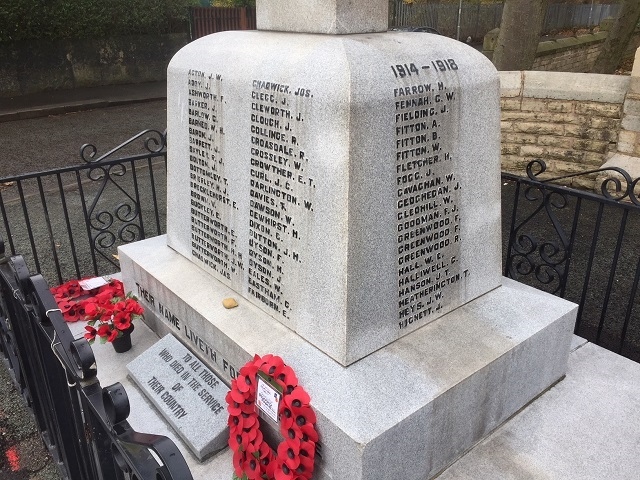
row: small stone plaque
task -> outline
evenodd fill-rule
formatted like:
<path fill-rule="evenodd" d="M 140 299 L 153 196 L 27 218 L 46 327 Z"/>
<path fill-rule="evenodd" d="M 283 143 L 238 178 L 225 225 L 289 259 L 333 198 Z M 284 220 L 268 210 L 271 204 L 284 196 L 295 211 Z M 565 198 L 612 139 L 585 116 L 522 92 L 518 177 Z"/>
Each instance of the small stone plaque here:
<path fill-rule="evenodd" d="M 167 335 L 133 361 L 127 365 L 129 375 L 185 442 L 200 461 L 227 446 L 228 432 L 225 397 L 229 389 L 221 380 L 172 335 Z"/>

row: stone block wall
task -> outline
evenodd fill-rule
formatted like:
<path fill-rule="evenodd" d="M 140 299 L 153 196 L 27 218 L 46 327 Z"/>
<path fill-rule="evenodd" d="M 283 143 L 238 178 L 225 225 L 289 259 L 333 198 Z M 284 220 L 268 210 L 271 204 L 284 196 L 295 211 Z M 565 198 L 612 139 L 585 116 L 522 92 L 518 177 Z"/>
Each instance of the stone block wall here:
<path fill-rule="evenodd" d="M 532 70 L 545 71 L 586 72 L 591 71 L 596 60 L 602 48 L 603 43 L 607 35 L 607 31 L 595 34 L 582 35 L 575 37 L 569 37 L 551 41 L 544 41 L 539 44 L 535 61 Z"/>
<path fill-rule="evenodd" d="M 532 70 L 537 71 L 580 72 L 590 72 L 599 54 L 609 32 L 602 31 L 598 33 L 541 41 L 538 47 Z M 488 58 L 492 58 L 499 32 L 499 29 L 494 29 L 484 37 L 483 52 Z M 640 30 L 637 30 L 631 39 L 625 53 L 625 57 L 634 55 L 636 50 L 640 45 Z"/>
<path fill-rule="evenodd" d="M 523 72 L 500 72 L 501 81 L 502 133 L 502 170 L 526 176 L 526 165 L 533 159 L 539 158 L 546 161 L 549 175 L 553 177 L 600 168 L 606 161 L 610 153 L 617 149 L 623 114 L 623 106 L 631 78 L 623 76 L 554 72 L 527 71 Z M 584 188 L 593 188 L 595 178 L 579 177 L 568 181 L 573 186 Z"/>

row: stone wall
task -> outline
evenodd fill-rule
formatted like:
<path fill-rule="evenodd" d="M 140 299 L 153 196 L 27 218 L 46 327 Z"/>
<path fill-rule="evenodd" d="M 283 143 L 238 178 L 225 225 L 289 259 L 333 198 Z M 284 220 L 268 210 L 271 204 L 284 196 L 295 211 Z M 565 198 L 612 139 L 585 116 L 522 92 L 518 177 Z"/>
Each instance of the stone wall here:
<path fill-rule="evenodd" d="M 590 72 L 602 48 L 603 43 L 607 36 L 607 32 L 601 32 L 596 34 L 581 35 L 576 37 L 570 37 L 547 41 L 540 42 L 532 70 L 551 71 L 578 72 Z"/>
<path fill-rule="evenodd" d="M 538 47 L 537 54 L 532 70 L 574 72 L 590 72 L 601 51 L 608 32 L 600 32 L 595 34 L 579 35 L 575 37 L 568 37 L 555 40 L 541 42 Z M 629 43 L 625 56 L 632 56 L 640 44 L 640 32 L 636 32 Z"/>
<path fill-rule="evenodd" d="M 531 160 L 538 158 L 545 160 L 550 175 L 557 176 L 599 168 L 607 161 L 608 153 L 616 151 L 621 125 L 625 96 L 629 87 L 630 77 L 624 76 L 554 72 L 527 71 L 523 72 L 500 72 L 501 81 L 502 133 L 502 170 L 524 175 L 526 166 Z M 580 177 L 569 181 L 574 186 L 592 189 L 595 179 Z"/>
<path fill-rule="evenodd" d="M 605 30 L 597 33 L 561 38 L 554 40 L 544 40 L 539 43 L 532 70 L 537 71 L 580 72 L 590 72 L 600 52 L 608 34 Z M 491 59 L 500 29 L 494 29 L 485 36 L 483 47 L 483 53 Z M 633 56 L 640 45 L 640 29 L 632 36 L 624 56 Z"/>
<path fill-rule="evenodd" d="M 72 41 L 46 42 L 26 42 L 14 45 L 3 45 L 0 49 L 0 97 L 10 97 L 51 90 L 129 83 L 137 83 L 162 80 L 166 78 L 166 68 L 173 55 L 188 42 L 186 34 L 169 34 L 163 35 L 118 37 L 106 39 L 88 39 Z"/>

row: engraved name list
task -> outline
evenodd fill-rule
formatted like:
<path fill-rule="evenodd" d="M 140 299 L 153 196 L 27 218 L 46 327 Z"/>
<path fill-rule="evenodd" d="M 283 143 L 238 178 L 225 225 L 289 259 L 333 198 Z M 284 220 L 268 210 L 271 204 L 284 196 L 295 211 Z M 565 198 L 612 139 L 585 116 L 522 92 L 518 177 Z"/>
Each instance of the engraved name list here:
<path fill-rule="evenodd" d="M 235 169 L 249 168 L 248 202 L 246 210 L 239 211 L 238 202 L 229 195 L 229 178 L 225 173 L 223 111 L 224 97 L 222 76 L 191 71 L 189 75 L 189 129 L 191 180 L 192 255 L 201 264 L 219 275 L 232 287 L 253 298 L 273 315 L 289 318 L 291 310 L 295 308 L 293 286 L 296 282 L 296 272 L 304 263 L 303 244 L 313 213 L 315 182 L 308 172 L 311 159 L 305 154 L 304 137 L 306 132 L 305 117 L 311 106 L 313 96 L 310 90 L 265 80 L 252 80 L 249 101 L 250 109 L 249 130 L 235 135 L 246 138 L 246 157 L 233 164 Z M 247 238 L 237 238 L 241 225 L 249 228 Z"/>
<path fill-rule="evenodd" d="M 433 61 L 420 67 L 412 63 L 390 66 L 400 85 L 393 89 L 395 104 L 396 164 L 396 200 L 398 271 L 398 326 L 403 329 L 441 310 L 453 300 L 455 284 L 470 273 L 459 266 L 460 238 L 460 217 L 458 208 L 460 185 L 456 178 L 453 136 L 442 133 L 455 130 L 457 91 L 446 86 L 446 72 L 459 69 L 454 59 Z M 445 73 L 433 81 L 433 71 Z"/>

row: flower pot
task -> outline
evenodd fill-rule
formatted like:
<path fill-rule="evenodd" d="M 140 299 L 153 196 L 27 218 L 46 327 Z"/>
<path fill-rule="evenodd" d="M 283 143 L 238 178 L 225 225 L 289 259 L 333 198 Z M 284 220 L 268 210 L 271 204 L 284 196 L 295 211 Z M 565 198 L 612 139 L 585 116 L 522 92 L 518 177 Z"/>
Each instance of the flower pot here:
<path fill-rule="evenodd" d="M 123 331 L 121 336 L 113 340 L 112 344 L 114 349 L 118 353 L 122 353 L 126 352 L 130 350 L 132 346 L 131 339 L 131 333 L 134 328 L 133 324 L 129 329 Z"/>

